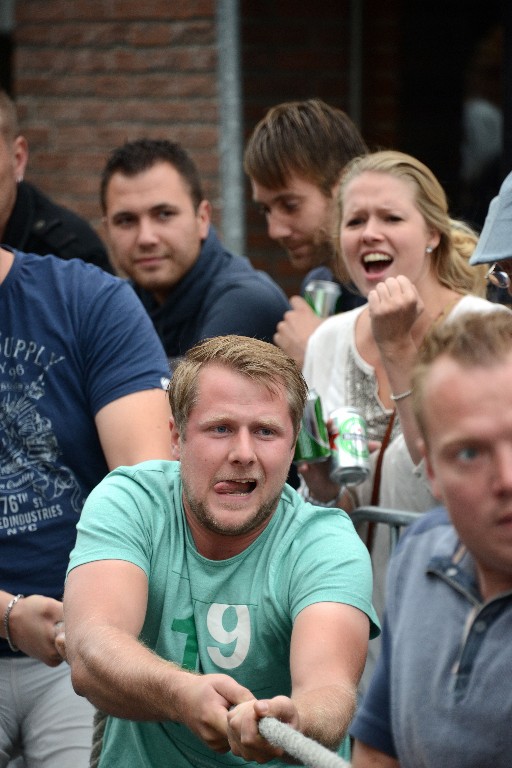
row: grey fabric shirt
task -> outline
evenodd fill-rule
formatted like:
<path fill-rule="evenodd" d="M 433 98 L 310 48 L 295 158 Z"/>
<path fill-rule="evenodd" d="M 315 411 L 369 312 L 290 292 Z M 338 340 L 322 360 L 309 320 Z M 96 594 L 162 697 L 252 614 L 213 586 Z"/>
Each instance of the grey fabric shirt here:
<path fill-rule="evenodd" d="M 397 758 L 402 768 L 510 768 L 512 757 L 512 688 L 510 674 L 512 666 L 512 591 L 484 603 L 477 588 L 473 558 L 460 543 L 444 509 L 438 509 L 428 513 L 405 533 L 389 564 L 386 616 L 382 636 L 382 652 L 369 690 L 350 730 L 352 735 L 367 744 Z"/>

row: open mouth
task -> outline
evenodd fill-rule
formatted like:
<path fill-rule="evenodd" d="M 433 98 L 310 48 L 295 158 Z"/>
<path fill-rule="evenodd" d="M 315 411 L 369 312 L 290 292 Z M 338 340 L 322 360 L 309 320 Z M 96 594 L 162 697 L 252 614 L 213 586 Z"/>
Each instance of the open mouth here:
<path fill-rule="evenodd" d="M 386 254 L 376 252 L 374 253 L 369 253 L 364 255 L 362 261 L 365 271 L 369 274 L 378 274 L 385 270 L 393 261 L 392 257 Z"/>
<path fill-rule="evenodd" d="M 226 480 L 220 481 L 213 486 L 216 493 L 224 495 L 239 496 L 246 496 L 256 489 L 257 482 L 253 479 L 249 479 L 245 480 Z"/>

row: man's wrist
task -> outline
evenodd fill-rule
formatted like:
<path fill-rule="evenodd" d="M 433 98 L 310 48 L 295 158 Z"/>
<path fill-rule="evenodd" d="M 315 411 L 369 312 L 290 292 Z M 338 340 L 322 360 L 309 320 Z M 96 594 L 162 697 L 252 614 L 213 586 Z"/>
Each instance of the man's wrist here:
<path fill-rule="evenodd" d="M 9 647 L 12 652 L 19 652 L 20 649 L 13 643 L 12 638 L 10 632 L 10 616 L 13 609 L 20 599 L 24 598 L 24 595 L 20 594 L 16 594 L 9 602 L 6 609 L 4 614 L 3 621 L 5 636 L 7 642 Z"/>
<path fill-rule="evenodd" d="M 327 501 L 322 501 L 315 499 L 312 495 L 308 493 L 305 500 L 314 506 L 322 507 L 327 508 L 332 508 L 337 507 L 346 490 L 346 486 L 342 484 L 339 488 L 337 493 L 334 497 Z"/>

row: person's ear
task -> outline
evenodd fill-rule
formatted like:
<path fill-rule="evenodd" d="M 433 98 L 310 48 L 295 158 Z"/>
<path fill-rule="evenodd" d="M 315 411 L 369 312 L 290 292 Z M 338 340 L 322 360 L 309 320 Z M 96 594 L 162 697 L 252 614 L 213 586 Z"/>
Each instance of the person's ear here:
<path fill-rule="evenodd" d="M 427 247 L 431 248 L 433 252 L 438 246 L 440 242 L 441 238 L 440 233 L 436 230 L 430 230 L 429 237 L 427 243 Z"/>
<path fill-rule="evenodd" d="M 18 182 L 22 181 L 24 177 L 29 155 L 28 143 L 24 136 L 18 135 L 13 143 L 13 152 L 14 170 L 16 181 Z"/>
<path fill-rule="evenodd" d="M 101 219 L 101 235 L 104 242 L 107 247 L 107 252 L 109 261 L 116 275 L 123 278 L 130 278 L 126 271 L 122 269 L 116 255 L 116 250 L 113 243 L 113 240 L 110 235 L 110 230 L 107 216 L 103 215 Z"/>
<path fill-rule="evenodd" d="M 180 447 L 181 443 L 180 439 L 180 435 L 177 429 L 173 416 L 171 416 L 169 420 L 169 427 L 171 435 L 171 449 L 172 455 L 174 460 L 178 461 L 180 458 Z"/>
<path fill-rule="evenodd" d="M 197 209 L 196 216 L 199 227 L 200 238 L 203 242 L 208 236 L 211 219 L 211 213 L 212 211 L 210 202 L 207 200 L 202 200 Z"/>

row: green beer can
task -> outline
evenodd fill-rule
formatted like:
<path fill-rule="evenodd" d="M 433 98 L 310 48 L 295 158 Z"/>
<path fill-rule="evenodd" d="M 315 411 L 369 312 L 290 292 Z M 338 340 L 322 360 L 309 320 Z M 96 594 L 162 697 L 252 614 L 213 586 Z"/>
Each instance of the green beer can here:
<path fill-rule="evenodd" d="M 341 293 L 341 287 L 335 282 L 323 280 L 310 280 L 305 287 L 304 297 L 313 310 L 319 317 L 326 318 L 330 316 L 336 312 L 337 303 Z"/>
<path fill-rule="evenodd" d="M 321 402 L 320 398 L 315 390 L 310 390 L 305 407 L 300 430 L 296 446 L 294 458 L 295 463 L 305 462 L 310 463 L 325 461 L 330 458 L 331 452 L 327 427 L 323 417 Z"/>

